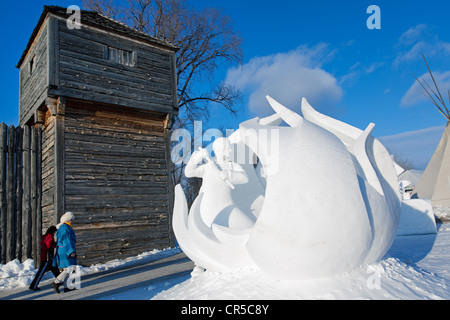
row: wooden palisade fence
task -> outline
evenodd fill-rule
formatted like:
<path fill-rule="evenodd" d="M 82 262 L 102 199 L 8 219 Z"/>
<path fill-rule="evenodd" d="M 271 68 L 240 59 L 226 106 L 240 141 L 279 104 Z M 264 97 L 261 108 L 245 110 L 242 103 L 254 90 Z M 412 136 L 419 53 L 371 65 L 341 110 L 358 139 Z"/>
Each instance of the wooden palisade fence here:
<path fill-rule="evenodd" d="M 2 264 L 17 259 L 23 261 L 32 257 L 38 264 L 40 251 L 40 239 L 42 230 L 41 209 L 41 128 L 25 126 L 21 127 L 6 126 L 3 122 L 0 126 L 0 234 L 1 238 L 0 251 L 0 259 Z"/>

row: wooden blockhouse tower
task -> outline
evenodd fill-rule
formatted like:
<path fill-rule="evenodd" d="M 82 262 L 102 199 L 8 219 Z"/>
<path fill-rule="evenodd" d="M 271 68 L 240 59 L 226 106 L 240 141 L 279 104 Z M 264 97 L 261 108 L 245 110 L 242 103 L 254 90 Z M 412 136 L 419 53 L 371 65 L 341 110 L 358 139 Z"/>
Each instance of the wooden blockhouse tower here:
<path fill-rule="evenodd" d="M 170 174 L 171 168 L 169 134 L 171 119 L 178 113 L 176 83 L 176 47 L 92 11 L 80 11 L 81 29 L 69 29 L 67 8 L 46 6 L 17 66 L 20 70 L 20 124 L 42 127 L 42 230 L 58 223 L 63 212 L 72 211 L 76 217 L 74 228 L 77 235 L 78 262 L 85 265 L 134 255 L 154 249 L 161 249 L 174 245 L 171 223 L 173 196 Z"/>

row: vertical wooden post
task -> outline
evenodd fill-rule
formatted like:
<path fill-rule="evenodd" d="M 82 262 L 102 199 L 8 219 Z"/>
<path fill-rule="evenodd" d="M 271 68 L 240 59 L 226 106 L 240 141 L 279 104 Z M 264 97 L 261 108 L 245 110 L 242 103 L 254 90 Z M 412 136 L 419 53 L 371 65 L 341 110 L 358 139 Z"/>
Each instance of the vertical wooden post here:
<path fill-rule="evenodd" d="M 58 87 L 59 85 L 59 35 L 58 18 L 50 16 L 48 19 L 47 44 L 48 76 L 48 85 L 52 87 Z"/>
<path fill-rule="evenodd" d="M 0 126 L 0 236 L 1 240 L 0 245 L 0 261 L 2 264 L 6 263 L 6 230 L 7 212 L 6 193 L 7 161 L 7 127 L 5 123 L 1 123 Z"/>
<path fill-rule="evenodd" d="M 25 260 L 32 257 L 31 246 L 31 202 L 30 193 L 31 195 L 30 186 L 30 145 L 31 141 L 30 136 L 30 127 L 26 126 L 25 125 L 23 135 L 23 178 L 24 176 L 23 185 L 22 212 L 22 242 L 23 246 L 22 255 L 23 255 L 22 260 Z"/>
<path fill-rule="evenodd" d="M 15 176 L 15 127 L 11 125 L 8 131 L 8 160 L 7 195 L 7 241 L 8 261 L 11 261 L 15 259 L 16 247 L 15 249 L 16 241 L 16 230 L 15 221 L 16 223 L 15 198 L 16 183 Z"/>
<path fill-rule="evenodd" d="M 172 164 L 170 152 L 171 141 L 170 136 L 171 131 L 165 128 L 165 133 L 164 140 L 165 138 L 166 158 L 167 182 L 168 206 L 168 210 L 169 236 L 169 247 L 175 247 L 175 235 L 173 231 L 172 222 L 173 213 L 174 199 L 174 185 L 172 177 Z"/>
<path fill-rule="evenodd" d="M 23 176 L 22 172 L 23 168 L 22 162 L 23 156 L 22 158 L 23 132 L 23 127 L 17 127 L 16 130 L 16 181 L 16 232 L 17 236 L 16 247 L 16 258 L 21 259 L 22 257 L 22 206 L 23 184 Z"/>
<path fill-rule="evenodd" d="M 31 127 L 31 151 L 30 172 L 31 210 L 31 237 L 32 241 L 31 245 L 32 249 L 31 248 L 32 253 L 31 257 L 35 260 L 35 266 L 38 259 L 36 259 L 37 254 L 36 250 L 37 234 L 36 226 L 37 222 L 37 193 L 36 186 L 37 180 L 36 182 L 37 170 L 36 152 L 37 142 L 37 135 L 36 128 Z"/>
<path fill-rule="evenodd" d="M 36 155 L 35 159 L 36 163 L 36 180 L 35 184 L 36 194 L 36 222 L 34 227 L 36 234 L 35 248 L 36 250 L 35 265 L 40 264 L 40 252 L 41 250 L 40 241 L 42 233 L 42 183 L 41 174 L 42 144 L 42 132 L 40 127 L 35 128 L 36 134 Z"/>
<path fill-rule="evenodd" d="M 56 106 L 55 129 L 55 138 L 54 149 L 55 153 L 54 160 L 54 174 L 55 178 L 54 193 L 55 224 L 58 224 L 61 216 L 64 214 L 65 206 L 65 199 L 64 195 L 65 191 L 65 172 L 64 168 L 65 164 L 65 157 L 64 153 L 65 145 L 65 103 L 64 99 L 59 98 L 56 102 Z"/>

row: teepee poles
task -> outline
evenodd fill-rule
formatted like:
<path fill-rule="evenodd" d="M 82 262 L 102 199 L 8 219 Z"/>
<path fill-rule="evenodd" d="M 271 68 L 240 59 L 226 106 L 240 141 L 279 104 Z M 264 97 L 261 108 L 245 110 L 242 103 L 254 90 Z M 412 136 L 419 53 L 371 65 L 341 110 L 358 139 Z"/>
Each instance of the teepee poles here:
<path fill-rule="evenodd" d="M 445 101 L 442 96 L 429 66 L 425 57 L 422 52 L 422 55 L 434 85 L 435 90 L 431 87 L 425 79 L 420 80 L 413 72 L 414 76 L 421 86 L 426 92 L 421 91 L 424 96 L 432 103 L 436 106 L 439 112 L 446 118 L 449 123 L 450 121 L 450 112 L 446 105 Z M 449 103 L 450 101 L 450 90 L 448 90 Z"/>

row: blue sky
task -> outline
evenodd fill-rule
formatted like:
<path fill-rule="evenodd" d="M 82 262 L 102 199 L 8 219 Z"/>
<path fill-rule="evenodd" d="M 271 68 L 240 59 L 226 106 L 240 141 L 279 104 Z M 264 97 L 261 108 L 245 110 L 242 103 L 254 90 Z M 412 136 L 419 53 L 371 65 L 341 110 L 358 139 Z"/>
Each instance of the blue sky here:
<path fill-rule="evenodd" d="M 244 64 L 238 68 L 223 65 L 216 74 L 217 81 L 225 81 L 238 87 L 245 95 L 238 117 L 229 116 L 219 108 L 212 106 L 210 127 L 237 128 L 238 123 L 251 117 L 264 115 L 270 112 L 268 104 L 263 100 L 266 93 L 291 108 L 298 110 L 303 96 L 319 111 L 362 129 L 372 122 L 376 124 L 374 135 L 380 138 L 392 151 L 411 160 L 416 167 L 424 169 L 443 132 L 446 121 L 419 92 L 412 73 L 420 76 L 426 74 L 426 67 L 420 54 L 424 52 L 443 92 L 450 88 L 450 20 L 448 16 L 450 5 L 449 1 L 384 1 L 344 0 L 338 1 L 266 0 L 186 0 L 199 8 L 210 6 L 221 8 L 233 19 L 235 27 L 243 39 Z M 3 3 L 0 14 L 1 38 L 5 46 L 0 52 L 1 73 L 0 77 L 2 100 L 0 121 L 10 124 L 18 124 L 18 103 L 19 73 L 15 67 L 39 18 L 44 4 L 53 4 L 62 6 L 79 5 L 81 1 L 50 1 L 28 0 Z M 381 9 L 381 29 L 369 30 L 365 24 L 370 15 L 365 12 L 372 3 Z"/>

